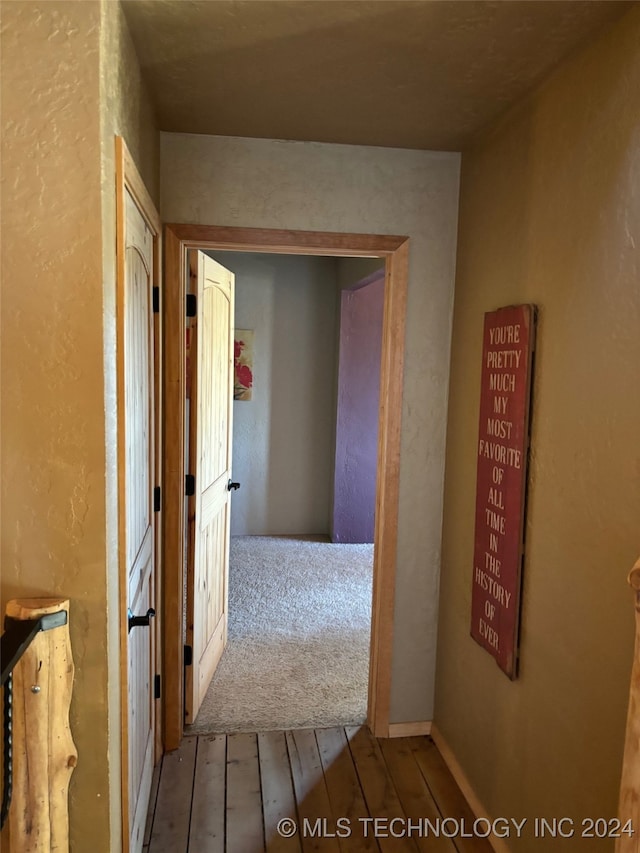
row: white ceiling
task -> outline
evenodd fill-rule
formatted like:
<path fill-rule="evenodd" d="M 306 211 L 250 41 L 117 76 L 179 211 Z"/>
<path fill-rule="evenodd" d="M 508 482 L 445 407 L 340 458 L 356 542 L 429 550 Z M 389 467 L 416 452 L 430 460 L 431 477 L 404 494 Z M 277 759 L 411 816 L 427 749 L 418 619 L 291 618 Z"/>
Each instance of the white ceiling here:
<path fill-rule="evenodd" d="M 442 150 L 459 150 L 535 85 L 568 53 L 626 10 L 633 3 L 592 0 L 499 0 L 495 2 L 468 0 L 241 0 L 122 0 L 141 65 L 155 103 L 161 130 Z"/>

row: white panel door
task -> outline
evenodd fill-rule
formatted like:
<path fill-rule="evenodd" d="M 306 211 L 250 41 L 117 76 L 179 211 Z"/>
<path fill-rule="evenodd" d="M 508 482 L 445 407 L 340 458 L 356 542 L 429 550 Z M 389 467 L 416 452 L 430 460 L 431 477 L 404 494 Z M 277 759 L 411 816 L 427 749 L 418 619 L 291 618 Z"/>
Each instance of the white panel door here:
<path fill-rule="evenodd" d="M 126 647 L 127 651 L 127 729 L 124 735 L 128 740 L 128 791 L 123 791 L 129 822 L 129 850 L 133 853 L 141 852 L 154 763 L 155 703 L 153 692 L 155 663 L 155 633 L 151 622 L 155 605 L 155 522 L 153 495 L 155 463 L 154 332 L 152 296 L 154 252 L 153 235 L 129 192 L 125 190 L 125 263 L 122 313 L 123 327 L 120 403 L 120 427 L 121 457 L 124 467 L 121 489 L 121 556 L 125 560 L 127 585 L 126 600 L 129 615 L 138 617 L 138 625 L 127 619 Z"/>

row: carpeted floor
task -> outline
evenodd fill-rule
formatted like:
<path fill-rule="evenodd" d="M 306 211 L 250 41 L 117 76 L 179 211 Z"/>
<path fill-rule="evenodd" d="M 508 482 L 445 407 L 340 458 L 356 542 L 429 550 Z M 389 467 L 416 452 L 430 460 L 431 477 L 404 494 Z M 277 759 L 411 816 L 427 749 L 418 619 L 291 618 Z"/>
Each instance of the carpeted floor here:
<path fill-rule="evenodd" d="M 239 537 L 232 539 L 229 588 L 229 641 L 195 723 L 185 728 L 188 733 L 256 731 L 358 724 L 365 720 L 367 699 L 373 545 L 346 545 L 278 537 Z"/>

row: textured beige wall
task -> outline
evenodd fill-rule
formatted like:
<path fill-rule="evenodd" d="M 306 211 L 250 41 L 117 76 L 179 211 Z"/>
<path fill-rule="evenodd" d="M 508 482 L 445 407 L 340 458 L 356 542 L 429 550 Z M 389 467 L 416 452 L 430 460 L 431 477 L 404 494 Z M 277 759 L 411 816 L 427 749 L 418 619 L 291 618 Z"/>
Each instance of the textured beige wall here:
<path fill-rule="evenodd" d="M 2 166 L 5 180 L 2 203 L 2 600 L 29 595 L 65 595 L 71 599 L 71 632 L 76 674 L 70 722 L 80 757 L 70 787 L 71 844 L 74 850 L 119 850 L 119 701 L 118 684 L 115 381 L 115 183 L 113 133 L 124 133 L 153 193 L 158 189 L 158 137 L 140 81 L 140 75 L 118 2 L 29 2 L 2 2 Z"/>
<path fill-rule="evenodd" d="M 63 595 L 71 599 L 71 636 L 76 669 L 71 725 L 79 756 L 70 791 L 72 816 L 71 843 L 76 850 L 89 849 L 87 838 L 109 840 L 109 800 L 107 710 L 107 648 L 105 508 L 105 448 L 102 332 L 103 323 L 99 91 L 100 5 L 96 2 L 6 2 L 2 4 L 2 166 L 5 179 L 2 208 L 2 600 L 30 595 Z"/>
<path fill-rule="evenodd" d="M 639 552 L 640 478 L 638 427 L 640 420 L 640 291 L 638 275 L 638 237 L 640 230 L 640 12 L 638 8 L 559 68 L 554 75 L 463 158 L 447 452 L 442 576 L 435 719 L 487 811 L 493 816 L 613 817 L 616 812 L 633 640 L 633 610 L 625 576 Z M 513 303 L 536 302 L 540 313 L 535 371 L 529 508 L 523 594 L 520 679 L 512 683 L 469 637 L 482 320 L 484 312 Z M 511 848 L 532 853 L 555 849 L 559 842 L 532 838 L 532 827 Z M 582 839 L 577 835 L 562 850 L 613 850 L 613 842 Z"/>
<path fill-rule="evenodd" d="M 105 177 L 108 189 L 114 184 L 109 173 L 113 148 L 109 139 L 115 134 L 123 136 L 148 190 L 155 203 L 159 204 L 159 139 L 155 111 L 143 80 L 133 44 L 120 3 L 113 0 L 101 0 L 101 114 L 105 148 Z"/>
<path fill-rule="evenodd" d="M 235 401 L 233 405 L 233 479 L 241 482 L 242 488 L 232 496 L 231 535 L 327 534 L 329 530 L 330 492 L 333 470 L 335 371 L 337 342 L 335 258 L 227 252 L 210 252 L 213 258 L 235 273 L 235 328 L 254 330 L 254 387 L 251 401 Z"/>
<path fill-rule="evenodd" d="M 162 216 L 164 220 L 224 225 L 409 235 L 411 239 L 401 455 L 398 565 L 391 717 L 393 721 L 429 720 L 432 716 L 446 414 L 456 232 L 459 160 L 457 154 L 351 146 L 161 133 Z"/>

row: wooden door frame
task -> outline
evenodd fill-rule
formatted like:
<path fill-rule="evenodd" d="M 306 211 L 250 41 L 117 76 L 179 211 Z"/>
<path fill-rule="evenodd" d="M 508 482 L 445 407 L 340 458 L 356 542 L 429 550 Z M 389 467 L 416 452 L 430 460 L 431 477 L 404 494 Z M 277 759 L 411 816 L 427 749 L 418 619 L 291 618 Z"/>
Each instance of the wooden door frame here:
<path fill-rule="evenodd" d="M 124 499 L 126 451 L 125 443 L 122 439 L 124 432 L 124 320 L 126 229 L 126 191 L 130 193 L 153 235 L 153 286 L 161 295 L 162 267 L 162 221 L 123 138 L 115 136 L 116 191 L 116 327 L 118 423 L 118 516 L 120 676 L 121 784 L 122 828 L 122 848 L 125 853 L 129 850 L 128 697 L 128 581 L 124 537 L 126 504 Z M 153 485 L 162 488 L 162 442 L 163 434 L 162 411 L 162 370 L 163 348 L 160 309 L 154 316 L 154 422 L 155 466 Z M 154 585 L 156 617 L 152 629 L 154 633 L 155 672 L 162 673 L 162 609 L 159 605 L 162 599 L 162 513 L 154 513 Z M 163 752 L 162 723 L 163 705 L 159 700 L 155 703 L 154 764 L 158 762 Z"/>
<path fill-rule="evenodd" d="M 367 723 L 377 737 L 389 737 L 389 725 L 396 569 L 402 391 L 409 246 L 409 237 L 398 236 L 279 230 L 184 224 L 166 224 L 164 237 L 165 253 L 164 395 L 165 431 L 164 477 L 166 499 L 163 523 L 164 563 L 164 743 L 167 750 L 177 749 L 182 738 L 184 717 L 183 668 L 184 664 L 183 633 L 184 535 L 185 441 L 185 304 L 187 288 L 187 252 L 192 249 L 347 257 L 382 257 L 385 262 L 385 285 L 380 394 L 370 665 Z"/>

